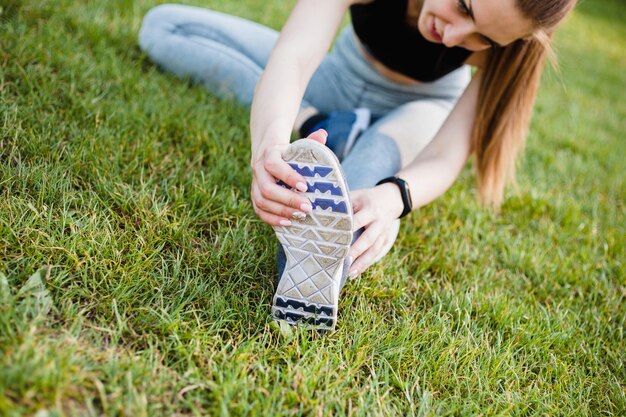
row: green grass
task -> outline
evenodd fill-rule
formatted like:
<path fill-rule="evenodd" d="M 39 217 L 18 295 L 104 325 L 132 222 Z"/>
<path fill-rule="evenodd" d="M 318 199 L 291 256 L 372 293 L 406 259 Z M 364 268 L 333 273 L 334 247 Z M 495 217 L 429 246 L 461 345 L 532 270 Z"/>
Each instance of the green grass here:
<path fill-rule="evenodd" d="M 626 319 L 624 137 L 626 130 L 626 11 L 621 0 L 584 0 L 556 37 L 560 68 L 545 73 L 526 152 L 519 169 L 519 189 L 509 191 L 502 213 L 497 217 L 476 203 L 471 163 L 447 195 L 407 219 L 392 253 L 343 291 L 338 330 L 325 337 L 276 328 L 269 316 L 275 277 L 273 232 L 256 218 L 249 203 L 250 178 L 247 111 L 158 71 L 139 51 L 135 41 L 142 16 L 157 1 L 0 0 L 0 407 L 0 415 L 126 415 L 347 415 L 626 416 Z M 233 13 L 279 28 L 294 0 L 197 1 L 193 3 Z"/>

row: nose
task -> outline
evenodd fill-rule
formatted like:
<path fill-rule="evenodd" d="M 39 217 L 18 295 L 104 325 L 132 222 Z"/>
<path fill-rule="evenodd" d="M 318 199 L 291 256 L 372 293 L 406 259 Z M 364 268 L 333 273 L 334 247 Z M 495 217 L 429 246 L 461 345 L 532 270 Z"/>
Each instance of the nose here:
<path fill-rule="evenodd" d="M 472 32 L 472 27 L 468 24 L 458 22 L 456 23 L 452 23 L 445 26 L 442 36 L 442 42 L 445 46 L 449 47 L 453 47 L 461 45 L 465 40 Z"/>

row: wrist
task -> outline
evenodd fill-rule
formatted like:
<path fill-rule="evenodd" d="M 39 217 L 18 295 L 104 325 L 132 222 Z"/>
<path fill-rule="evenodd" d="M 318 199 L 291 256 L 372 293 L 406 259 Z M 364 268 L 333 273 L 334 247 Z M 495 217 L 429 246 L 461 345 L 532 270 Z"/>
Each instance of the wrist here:
<path fill-rule="evenodd" d="M 412 210 L 412 199 L 408 183 L 399 177 L 394 176 L 383 179 L 377 183 L 377 186 L 385 186 L 388 192 L 395 192 L 395 197 L 390 195 L 390 200 L 386 201 L 393 201 L 394 213 L 397 216 L 394 218 L 401 218 L 409 214 Z"/>
<path fill-rule="evenodd" d="M 289 142 L 285 143 L 281 141 L 275 141 L 266 140 L 264 141 L 259 141 L 254 147 L 254 143 L 251 152 L 250 161 L 251 165 L 253 165 L 263 160 L 267 157 L 267 153 L 273 148 L 278 147 L 281 151 L 288 146 Z"/>
<path fill-rule="evenodd" d="M 404 205 L 400 194 L 398 188 L 395 184 L 391 183 L 385 183 L 377 186 L 376 185 L 376 189 L 379 190 L 380 194 L 377 198 L 378 198 L 382 201 L 386 202 L 385 207 L 387 216 L 393 219 L 398 219 L 402 213 L 404 209 Z"/>
<path fill-rule="evenodd" d="M 267 149 L 277 146 L 285 146 L 289 145 L 291 138 L 291 125 L 284 117 L 275 119 L 275 120 L 262 129 L 258 127 L 258 123 L 251 124 L 251 160 L 254 161 L 262 158 Z"/>

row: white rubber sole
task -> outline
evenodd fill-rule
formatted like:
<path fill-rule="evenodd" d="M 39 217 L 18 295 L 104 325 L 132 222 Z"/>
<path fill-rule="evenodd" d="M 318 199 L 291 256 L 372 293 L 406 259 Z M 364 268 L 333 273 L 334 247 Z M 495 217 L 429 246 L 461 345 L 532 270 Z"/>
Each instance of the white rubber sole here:
<path fill-rule="evenodd" d="M 292 143 L 283 155 L 283 159 L 287 162 L 306 179 L 308 188 L 305 194 L 312 204 L 313 209 L 304 220 L 293 221 L 291 226 L 278 226 L 273 228 L 285 252 L 286 258 L 285 270 L 280 278 L 273 300 L 272 315 L 275 319 L 285 321 L 290 324 L 325 330 L 332 330 L 336 327 L 338 303 L 345 260 L 348 255 L 353 233 L 353 215 L 346 182 L 337 158 L 327 147 L 313 140 L 301 139 Z"/>

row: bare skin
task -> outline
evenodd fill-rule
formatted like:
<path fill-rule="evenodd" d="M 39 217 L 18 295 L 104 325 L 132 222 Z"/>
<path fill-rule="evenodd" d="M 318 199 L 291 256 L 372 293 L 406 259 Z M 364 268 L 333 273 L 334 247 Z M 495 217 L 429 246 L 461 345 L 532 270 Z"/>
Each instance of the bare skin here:
<path fill-rule="evenodd" d="M 305 197 L 276 185 L 276 178 L 301 191 L 305 186 L 305 180 L 281 159 L 281 154 L 288 145 L 292 130 L 299 113 L 298 107 L 311 76 L 326 54 L 348 8 L 352 4 L 367 2 L 358 0 L 300 0 L 296 4 L 283 30 L 257 88 L 252 107 L 251 122 L 253 179 L 251 193 L 254 209 L 261 219 L 271 225 L 290 225 L 295 212 L 311 212 L 311 206 Z M 480 66 L 492 42 L 504 45 L 532 34 L 534 26 L 517 11 L 514 0 L 410 0 L 407 20 L 415 22 L 416 29 L 428 40 L 448 46 L 461 46 L 474 52 L 467 62 Z M 477 96 L 481 73 L 480 69 L 454 108 L 426 147 L 417 155 L 408 158 L 407 165 L 397 174 L 410 184 L 414 209 L 429 203 L 441 195 L 452 185 L 470 155 L 470 135 L 475 113 Z M 354 210 L 355 230 L 365 226 L 365 231 L 353 245 L 349 254 L 354 260 L 350 272 L 352 276 L 358 275 L 371 265 L 385 245 L 391 224 L 402 212 L 402 202 L 396 186 L 392 184 L 384 184 L 376 187 L 351 193 Z M 398 82 L 416 82 L 390 70 L 380 63 L 366 56 L 383 75 Z M 398 129 L 394 138 L 402 150 L 411 138 L 410 129 Z M 327 132 L 319 131 L 309 137 L 324 144 Z"/>

